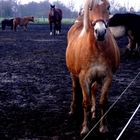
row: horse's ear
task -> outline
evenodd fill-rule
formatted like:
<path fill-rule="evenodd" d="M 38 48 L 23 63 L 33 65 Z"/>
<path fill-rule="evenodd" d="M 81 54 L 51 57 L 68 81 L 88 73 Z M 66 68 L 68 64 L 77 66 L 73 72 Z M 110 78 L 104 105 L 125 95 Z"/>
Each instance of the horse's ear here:
<path fill-rule="evenodd" d="M 55 5 L 51 5 L 53 4 L 49 5 L 52 7 L 50 8 L 55 8 Z"/>

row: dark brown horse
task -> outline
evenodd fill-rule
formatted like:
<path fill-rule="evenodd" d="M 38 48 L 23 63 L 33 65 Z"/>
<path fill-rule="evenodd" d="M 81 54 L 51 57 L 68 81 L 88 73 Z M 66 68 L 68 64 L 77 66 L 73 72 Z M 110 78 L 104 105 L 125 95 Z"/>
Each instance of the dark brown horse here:
<path fill-rule="evenodd" d="M 108 0 L 85 0 L 83 18 L 78 18 L 77 22 L 72 26 L 68 32 L 67 39 L 68 43 L 66 51 L 66 64 L 71 74 L 72 81 L 73 95 L 70 114 L 74 113 L 76 105 L 76 100 L 77 94 L 81 95 L 77 90 L 78 85 L 80 85 L 82 92 L 83 99 L 82 103 L 84 118 L 83 120 L 81 134 L 85 134 L 89 131 L 88 126 L 88 121 L 87 115 L 90 107 L 92 119 L 95 118 L 96 93 L 97 84 L 101 86 L 101 93 L 99 103 L 101 111 L 101 117 L 104 115 L 108 97 L 109 89 L 111 85 L 112 81 L 113 74 L 117 69 L 119 65 L 120 59 L 120 54 L 119 49 L 116 42 L 107 25 L 107 22 L 109 18 L 109 5 Z M 104 133 L 108 131 L 105 119 L 101 118 L 100 125 L 100 132 Z"/>
<path fill-rule="evenodd" d="M 50 5 L 50 11 L 49 12 L 48 19 L 50 27 L 50 35 L 52 35 L 52 27 L 54 23 L 54 35 L 57 34 L 59 34 L 61 31 L 61 26 L 62 14 L 62 10 L 54 7 L 56 6 L 54 5 Z"/>
<path fill-rule="evenodd" d="M 132 52 L 136 49 L 139 49 L 140 47 L 140 15 L 139 15 L 132 13 L 125 13 L 123 14 L 120 13 L 113 15 L 109 20 L 108 24 L 111 30 L 111 31 L 115 37 L 120 37 L 126 35 L 128 38 L 129 43 L 127 47 L 128 51 L 129 49 L 131 53 Z"/>
<path fill-rule="evenodd" d="M 18 25 L 20 26 L 23 26 L 25 32 L 26 30 L 27 32 L 27 26 L 31 20 L 31 22 L 34 22 L 34 17 L 32 16 L 28 16 L 21 18 L 22 17 L 18 17 L 14 18 L 13 23 L 13 28 L 15 32 Z"/>
<path fill-rule="evenodd" d="M 2 30 L 5 30 L 6 28 L 6 26 L 10 26 L 12 31 L 13 29 L 13 19 L 5 19 L 1 21 Z"/>

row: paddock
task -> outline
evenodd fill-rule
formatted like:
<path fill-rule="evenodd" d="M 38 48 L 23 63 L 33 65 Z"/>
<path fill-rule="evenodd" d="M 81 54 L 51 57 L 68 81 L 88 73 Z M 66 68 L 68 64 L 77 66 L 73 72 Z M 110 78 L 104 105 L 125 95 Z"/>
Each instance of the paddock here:
<path fill-rule="evenodd" d="M 140 122 L 140 109 L 137 110 L 126 129 L 125 126 L 140 103 L 139 91 L 140 93 L 140 58 L 130 57 L 124 57 L 123 55 L 125 47 L 127 44 L 127 37 L 120 38 L 117 40 L 121 53 L 121 61 L 120 66 L 113 78 L 113 81 L 108 99 L 108 103 L 107 108 L 108 112 L 107 118 L 110 132 L 102 136 L 98 131 L 99 114 L 97 114 L 97 119 L 90 125 L 90 133 L 85 137 L 81 138 L 79 134 L 80 134 L 82 120 L 81 115 L 70 117 L 68 114 L 72 96 L 71 93 L 71 81 L 69 73 L 66 67 L 65 54 L 67 44 L 66 39 L 66 35 L 71 25 L 62 25 L 62 33 L 57 36 L 50 36 L 49 31 L 49 25 L 43 25 L 29 24 L 28 33 L 19 28 L 17 32 L 14 32 L 9 29 L 5 31 L 0 30 L 0 103 L 0 139 L 14 139 L 57 140 L 74 140 L 107 139 L 112 140 L 117 139 L 124 127 L 125 129 L 119 138 L 125 140 L 139 140 Z"/>

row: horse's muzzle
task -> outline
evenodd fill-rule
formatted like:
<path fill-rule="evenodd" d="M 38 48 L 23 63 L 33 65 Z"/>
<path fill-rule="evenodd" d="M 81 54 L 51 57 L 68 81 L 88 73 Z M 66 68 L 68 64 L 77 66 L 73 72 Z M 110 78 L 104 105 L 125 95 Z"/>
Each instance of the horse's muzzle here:
<path fill-rule="evenodd" d="M 94 30 L 94 34 L 95 38 L 99 41 L 104 41 L 106 33 L 107 27 L 106 23 L 102 20 L 97 20 L 99 21 L 94 22 L 93 26 Z"/>
<path fill-rule="evenodd" d="M 104 41 L 106 33 L 106 29 L 102 30 L 98 30 L 94 32 L 96 32 L 96 39 L 99 41 Z"/>

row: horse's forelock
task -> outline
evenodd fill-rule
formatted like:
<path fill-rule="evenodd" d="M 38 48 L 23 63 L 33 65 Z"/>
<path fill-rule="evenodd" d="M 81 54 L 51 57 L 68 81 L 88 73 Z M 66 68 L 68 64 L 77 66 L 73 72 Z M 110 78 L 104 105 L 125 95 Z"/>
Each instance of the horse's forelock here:
<path fill-rule="evenodd" d="M 106 1 L 108 0 L 89 0 L 89 8 L 90 10 L 94 9 L 94 7 L 98 6 L 96 5 L 101 5 L 102 4 Z"/>

